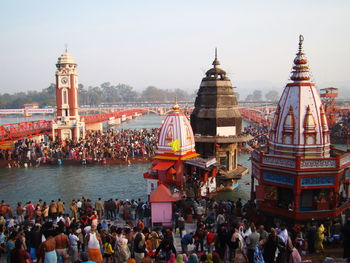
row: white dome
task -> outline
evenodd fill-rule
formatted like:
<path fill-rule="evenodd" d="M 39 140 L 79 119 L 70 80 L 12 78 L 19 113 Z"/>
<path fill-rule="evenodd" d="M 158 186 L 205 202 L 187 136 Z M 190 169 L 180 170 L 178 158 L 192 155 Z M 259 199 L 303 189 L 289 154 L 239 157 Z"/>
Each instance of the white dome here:
<path fill-rule="evenodd" d="M 72 64 L 76 65 L 75 58 L 69 53 L 66 52 L 62 54 L 58 59 L 57 65 L 58 64 Z"/>
<path fill-rule="evenodd" d="M 181 156 L 185 155 L 189 153 L 195 153 L 195 144 L 193 132 L 189 121 L 186 116 L 182 113 L 177 105 L 175 105 L 170 113 L 166 117 L 161 127 L 158 144 L 157 154 L 160 154 Z M 176 140 L 179 146 L 179 150 L 174 151 L 172 147 L 169 143 L 175 142 Z"/>

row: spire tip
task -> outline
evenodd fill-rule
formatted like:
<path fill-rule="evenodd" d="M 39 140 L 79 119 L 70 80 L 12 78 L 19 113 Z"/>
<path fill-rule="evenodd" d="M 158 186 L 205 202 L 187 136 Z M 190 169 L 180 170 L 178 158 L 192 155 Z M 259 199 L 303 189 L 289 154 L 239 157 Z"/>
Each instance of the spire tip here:
<path fill-rule="evenodd" d="M 304 39 L 303 35 L 300 34 L 299 37 L 299 51 L 303 50 L 302 49 L 302 47 Z"/>

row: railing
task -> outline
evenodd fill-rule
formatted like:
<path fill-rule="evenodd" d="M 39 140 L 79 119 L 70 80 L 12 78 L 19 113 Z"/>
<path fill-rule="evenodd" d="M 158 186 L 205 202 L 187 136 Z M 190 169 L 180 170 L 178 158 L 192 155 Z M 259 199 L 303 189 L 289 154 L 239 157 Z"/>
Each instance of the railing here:
<path fill-rule="evenodd" d="M 323 159 L 314 160 L 310 159 L 302 159 L 300 165 L 300 167 L 304 169 L 307 168 L 336 168 L 337 166 L 337 162 L 335 158 L 327 158 Z"/>
<path fill-rule="evenodd" d="M 0 128 L 0 144 L 8 142 L 22 139 L 47 133 L 51 131 L 52 127 L 52 121 L 41 120 L 39 121 L 32 121 L 28 122 L 16 123 L 1 125 Z"/>
<path fill-rule="evenodd" d="M 108 120 L 112 117 L 116 118 L 120 118 L 124 115 L 128 117 L 129 116 L 133 116 L 137 113 L 138 114 L 142 114 L 148 112 L 148 110 L 146 109 L 129 109 L 131 110 L 126 110 L 122 111 L 107 113 L 96 114 L 85 116 L 81 116 L 81 119 L 86 123 L 84 124 L 89 124 L 103 122 L 110 121 Z"/>
<path fill-rule="evenodd" d="M 294 159 L 283 158 L 277 157 L 267 156 L 263 156 L 262 162 L 264 163 L 262 164 L 273 165 L 283 167 L 292 168 L 296 168 L 296 160 Z"/>
<path fill-rule="evenodd" d="M 261 164 L 279 167 L 294 169 L 300 169 L 304 170 L 311 169 L 332 169 L 338 168 L 347 164 L 350 162 L 350 153 L 343 154 L 342 156 L 338 155 L 335 157 L 322 158 L 316 159 L 312 159 L 300 157 L 296 156 L 297 157 L 282 157 L 274 155 L 270 155 L 262 151 L 262 155 L 260 160 L 260 154 L 259 150 L 255 150 L 252 154 L 252 160 L 259 164 L 261 159 Z"/>

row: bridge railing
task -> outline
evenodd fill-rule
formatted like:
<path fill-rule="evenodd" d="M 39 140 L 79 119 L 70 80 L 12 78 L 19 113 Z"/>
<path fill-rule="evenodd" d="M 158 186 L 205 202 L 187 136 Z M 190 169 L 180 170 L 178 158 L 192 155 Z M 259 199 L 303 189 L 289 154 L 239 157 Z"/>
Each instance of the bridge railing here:
<path fill-rule="evenodd" d="M 5 124 L 0 126 L 0 144 L 8 142 L 22 139 L 43 134 L 44 134 L 51 131 L 52 127 L 52 121 L 42 120 L 38 120 L 40 121 L 33 121 L 17 123 Z"/>
<path fill-rule="evenodd" d="M 254 110 L 255 109 L 239 108 L 239 110 L 242 116 L 249 121 L 269 126 L 272 123 L 273 119 L 272 117 L 262 113 Z"/>
<path fill-rule="evenodd" d="M 139 108 L 137 109 L 133 109 L 115 112 L 105 113 L 96 114 L 83 116 L 80 117 L 84 120 L 85 124 L 90 124 L 95 123 L 104 122 L 108 121 L 111 117 L 118 118 L 122 118 L 123 115 L 127 116 L 126 117 L 130 116 L 134 116 L 136 113 L 139 114 L 147 113 L 148 111 L 147 109 Z"/>

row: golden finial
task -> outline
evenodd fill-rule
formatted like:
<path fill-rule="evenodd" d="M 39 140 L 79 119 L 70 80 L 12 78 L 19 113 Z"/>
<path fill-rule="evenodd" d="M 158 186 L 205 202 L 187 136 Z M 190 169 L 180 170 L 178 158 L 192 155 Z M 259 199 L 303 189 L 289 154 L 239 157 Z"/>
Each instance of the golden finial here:
<path fill-rule="evenodd" d="M 178 103 L 178 99 L 177 94 L 175 94 L 175 98 L 173 99 L 175 99 L 174 103 L 175 103 L 173 107 L 173 112 L 179 112 L 180 107 L 179 107 Z"/>

